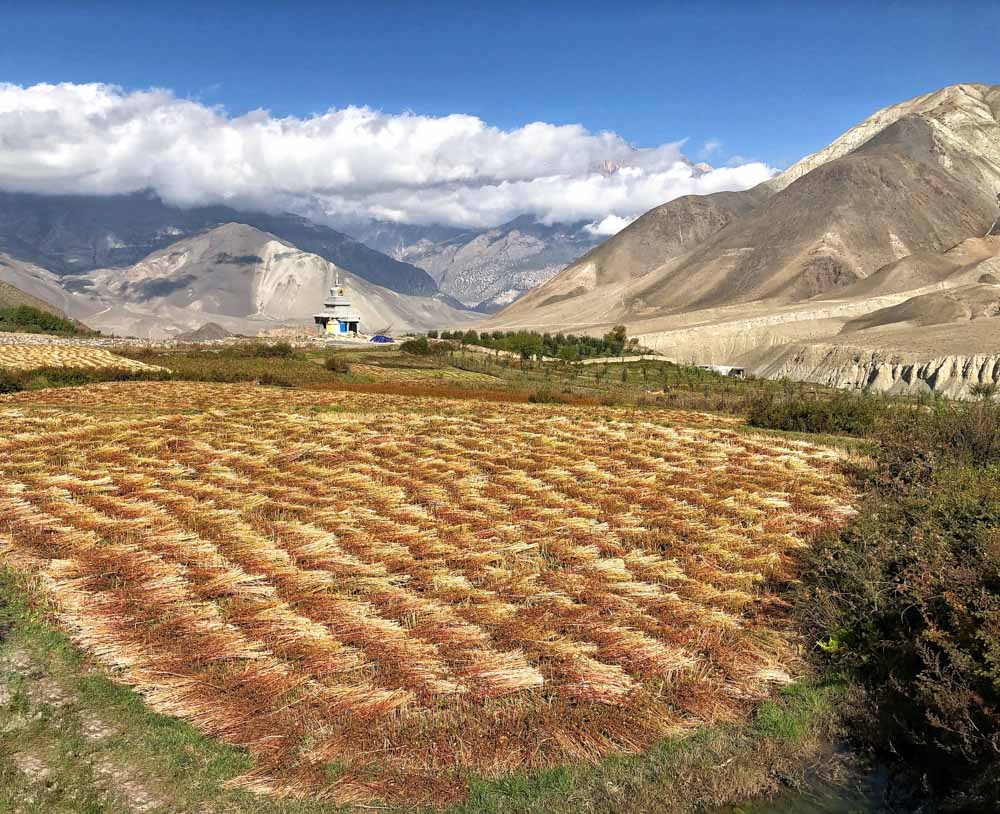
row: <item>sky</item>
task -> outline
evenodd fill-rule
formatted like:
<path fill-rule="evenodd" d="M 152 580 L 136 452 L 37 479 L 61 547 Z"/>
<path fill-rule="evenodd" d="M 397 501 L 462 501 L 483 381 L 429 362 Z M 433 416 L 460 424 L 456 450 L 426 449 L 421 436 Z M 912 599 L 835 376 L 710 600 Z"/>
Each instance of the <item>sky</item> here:
<path fill-rule="evenodd" d="M 877 108 L 959 81 L 1000 83 L 1000 3 L 594 3 L 590 2 L 420 3 L 58 3 L 0 3 L 0 146 L 0 187 L 34 191 L 117 192 L 145 185 L 184 205 L 222 200 L 241 205 L 290 208 L 335 220 L 356 217 L 480 226 L 528 211 L 545 220 L 585 219 L 608 232 L 668 197 L 753 185 L 827 143 Z M 684 161 L 708 161 L 717 171 L 702 175 Z M 623 169 L 600 175 L 593 168 L 606 160 Z"/>

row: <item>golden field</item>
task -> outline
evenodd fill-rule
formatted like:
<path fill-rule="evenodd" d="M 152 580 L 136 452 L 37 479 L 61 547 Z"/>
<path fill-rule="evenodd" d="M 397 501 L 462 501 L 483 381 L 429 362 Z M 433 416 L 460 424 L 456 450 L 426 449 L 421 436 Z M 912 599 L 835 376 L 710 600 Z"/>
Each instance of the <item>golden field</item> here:
<path fill-rule="evenodd" d="M 662 737 L 741 716 L 798 667 L 785 606 L 772 587 L 794 576 L 794 555 L 816 532 L 843 524 L 852 512 L 835 452 L 807 444 L 742 434 L 736 421 L 702 414 L 519 404 L 174 382 L 140 382 L 34 392 L 0 398 L 0 562 L 37 575 L 78 645 L 141 692 L 150 706 L 251 752 L 255 768 L 237 782 L 256 791 L 324 797 L 340 802 L 445 803 L 460 799 L 471 775 L 493 776 L 645 749 Z"/>
<path fill-rule="evenodd" d="M 93 369 L 115 369 L 133 371 L 143 371 L 162 370 L 162 368 L 119 356 L 103 348 L 84 346 L 56 344 L 0 344 L 0 370 L 28 371 L 51 367 Z"/>

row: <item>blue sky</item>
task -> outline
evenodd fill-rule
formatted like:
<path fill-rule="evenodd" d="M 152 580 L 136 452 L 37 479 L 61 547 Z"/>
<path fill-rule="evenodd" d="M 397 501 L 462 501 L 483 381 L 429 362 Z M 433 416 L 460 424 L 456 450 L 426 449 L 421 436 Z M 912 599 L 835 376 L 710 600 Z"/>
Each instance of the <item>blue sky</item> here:
<path fill-rule="evenodd" d="M 0 188 L 47 192 L 114 193 L 150 188 L 180 206 L 211 202 L 293 210 L 335 223 L 358 217 L 484 227 L 529 212 L 547 222 L 584 220 L 608 234 L 652 206 L 679 195 L 749 187 L 824 144 L 880 107 L 950 84 L 1000 81 L 1000 3 L 625 3 L 354 3 L 54 3 L 0 3 L 0 143 Z M 697 178 L 680 154 L 710 161 L 719 170 Z M 593 173 L 608 159 L 630 169 L 602 178 Z M 72 83 L 58 92 L 35 86 L 39 83 Z M 88 82 L 121 86 L 94 90 Z M 268 116 L 243 115 L 261 108 Z"/>
<path fill-rule="evenodd" d="M 782 167 L 823 144 L 877 107 L 947 84 L 974 81 L 1000 83 L 1000 4 L 866 3 L 446 3 L 97 3 L 48 3 L 3 4 L 4 39 L 0 53 L 0 80 L 17 83 L 102 81 L 134 88 L 158 86 L 239 112 L 263 106 L 280 115 L 303 115 L 349 104 L 429 114 L 470 113 L 505 129 L 536 120 L 613 130 L 641 147 L 689 137 L 693 146 L 718 138 L 726 150 Z"/>

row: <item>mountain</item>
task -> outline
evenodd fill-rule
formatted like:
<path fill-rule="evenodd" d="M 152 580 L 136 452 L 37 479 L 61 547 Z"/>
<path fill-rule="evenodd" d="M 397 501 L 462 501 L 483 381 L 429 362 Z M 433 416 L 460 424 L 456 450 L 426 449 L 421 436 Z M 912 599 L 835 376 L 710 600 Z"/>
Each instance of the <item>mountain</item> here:
<path fill-rule="evenodd" d="M 429 273 L 441 291 L 452 296 L 465 305 L 489 312 L 497 310 L 554 275 L 602 239 L 586 229 L 585 223 L 544 225 L 529 215 L 519 217 L 492 229 L 464 230 L 438 226 L 427 227 L 377 222 L 353 228 L 347 227 L 359 240 L 397 259 L 418 265 Z"/>
<path fill-rule="evenodd" d="M 435 283 L 424 270 L 385 255 L 340 232 L 295 215 L 237 211 L 223 205 L 182 209 L 165 204 L 155 195 L 142 193 L 110 196 L 33 195 L 0 191 L 0 252 L 65 276 L 95 269 L 130 266 L 157 249 L 225 223 L 240 222 L 264 231 L 329 261 L 367 281 L 401 293 L 429 296 L 438 293 Z"/>
<path fill-rule="evenodd" d="M 284 240 L 246 224 L 228 223 L 160 248 L 131 266 L 95 269 L 67 277 L 22 264 L 18 274 L 11 268 L 11 282 L 33 286 L 35 295 L 57 304 L 73 316 L 106 333 L 165 339 L 192 331 L 210 322 L 232 333 L 254 334 L 263 329 L 287 325 L 312 328 L 312 315 L 320 309 L 333 275 L 338 272 L 362 318 L 362 328 L 367 332 L 418 330 L 467 322 L 475 316 L 471 312 L 458 310 L 437 298 L 403 294 L 374 284 Z M 6 276 L 0 266 L 0 279 Z"/>
<path fill-rule="evenodd" d="M 749 191 L 678 200 L 652 211 L 498 315 L 497 324 L 559 326 L 592 322 L 635 321 L 701 309 L 761 301 L 784 303 L 801 301 L 862 280 L 885 264 L 918 252 L 942 252 L 965 238 L 984 235 L 996 216 L 996 193 L 1000 188 L 1000 86 L 963 85 L 951 87 L 881 110 L 819 152 L 800 161 L 778 177 Z"/>
<path fill-rule="evenodd" d="M 883 347 L 915 349 L 905 363 L 914 371 L 940 370 L 920 361 L 933 349 L 920 340 L 920 331 L 955 329 L 956 339 L 947 345 L 967 355 L 998 353 L 1000 333 L 995 240 L 983 238 L 997 229 L 1000 182 L 1000 86 L 955 85 L 880 110 L 824 148 L 752 190 L 675 200 L 650 212 L 487 321 L 482 327 L 601 332 L 620 322 L 646 346 L 684 361 L 737 364 L 771 376 L 797 370 L 804 377 L 823 382 L 823 364 L 843 366 L 843 354 L 870 355 Z M 862 365 L 851 369 L 874 382 L 893 380 Z M 836 349 L 814 365 L 817 342 Z M 807 362 L 793 364 L 774 360 L 785 351 Z M 994 370 L 993 366 L 962 362 L 965 370 Z M 914 372 L 916 388 L 933 386 Z M 877 365 L 895 364 L 880 356 Z"/>
<path fill-rule="evenodd" d="M 575 307 L 592 292 L 598 292 L 598 308 L 605 309 L 610 289 L 621 287 L 646 275 L 666 261 L 695 248 L 738 216 L 748 213 L 766 195 L 761 191 L 748 190 L 744 192 L 721 192 L 706 196 L 685 196 L 666 203 L 646 213 L 616 235 L 586 253 L 549 282 L 530 291 L 514 306 L 504 311 L 501 318 L 521 314 L 543 313 L 560 303 L 568 303 Z"/>
<path fill-rule="evenodd" d="M 28 306 L 66 319 L 66 314 L 46 301 L 25 292 L 8 282 L 0 281 L 0 309 Z M 0 269 L 7 265 L 4 260 L 0 258 Z"/>

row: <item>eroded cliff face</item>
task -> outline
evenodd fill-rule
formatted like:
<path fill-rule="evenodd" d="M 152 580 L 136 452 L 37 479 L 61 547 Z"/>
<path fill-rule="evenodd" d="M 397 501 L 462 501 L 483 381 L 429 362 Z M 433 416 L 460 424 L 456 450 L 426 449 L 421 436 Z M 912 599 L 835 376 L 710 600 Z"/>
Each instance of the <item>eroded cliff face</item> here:
<path fill-rule="evenodd" d="M 786 378 L 842 388 L 889 394 L 919 395 L 933 392 L 952 398 L 971 398 L 970 388 L 977 384 L 1000 384 L 1000 347 L 995 353 L 940 355 L 921 359 L 896 353 L 834 344 L 795 345 L 780 348 L 751 367 L 752 374 L 768 378 Z"/>

